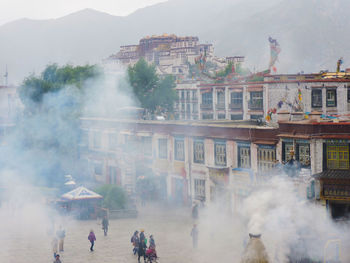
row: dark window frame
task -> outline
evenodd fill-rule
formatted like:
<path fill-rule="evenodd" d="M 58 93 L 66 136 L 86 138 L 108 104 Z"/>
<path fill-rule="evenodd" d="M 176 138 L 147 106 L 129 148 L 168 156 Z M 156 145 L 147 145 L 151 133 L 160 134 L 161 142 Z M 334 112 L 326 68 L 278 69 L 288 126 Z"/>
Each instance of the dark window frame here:
<path fill-rule="evenodd" d="M 264 91 L 251 91 L 250 94 L 249 109 L 252 110 L 263 110 L 264 105 L 263 92 Z"/>
<path fill-rule="evenodd" d="M 230 97 L 231 104 L 231 108 L 240 109 L 242 109 L 243 105 L 243 92 L 231 92 L 231 99 Z"/>
<path fill-rule="evenodd" d="M 184 161 L 185 159 L 185 145 L 184 138 L 174 138 L 174 159 L 177 161 Z M 179 155 L 180 151 L 179 147 L 180 145 L 178 144 L 182 144 L 182 148 L 180 156 Z"/>
<path fill-rule="evenodd" d="M 227 164 L 227 151 L 226 142 L 222 141 L 215 141 L 214 144 L 214 151 L 215 161 L 215 165 L 220 166 L 226 166 Z M 222 156 L 221 155 L 223 155 L 223 157 L 224 161 L 221 162 L 220 160 Z M 223 148 L 224 149 L 224 153 L 220 150 Z M 220 154 L 220 157 L 219 155 Z"/>
<path fill-rule="evenodd" d="M 193 143 L 193 161 L 194 163 L 203 164 L 205 163 L 205 147 L 204 140 L 194 140 Z M 202 158 L 198 158 L 199 156 L 199 155 L 196 150 L 198 149 L 196 148 L 202 148 L 201 152 Z M 196 147 L 198 144 L 198 146 L 200 145 L 202 147 Z"/>
<path fill-rule="evenodd" d="M 251 167 L 251 153 L 250 144 L 249 146 L 247 145 L 248 146 L 239 145 L 237 148 L 237 152 L 238 152 L 237 156 L 238 160 L 238 164 L 237 162 L 239 168 L 241 168 L 250 169 Z M 245 149 L 248 150 L 249 154 L 249 166 L 244 166 L 243 168 L 242 161 L 243 159 L 241 157 L 241 149 Z"/>
<path fill-rule="evenodd" d="M 337 105 L 337 92 L 336 88 L 327 88 L 326 91 L 326 106 L 329 107 L 336 107 Z M 330 94 L 333 93 L 333 98 L 332 100 L 328 99 L 328 95 Z"/>
<path fill-rule="evenodd" d="M 213 93 L 211 92 L 204 92 L 206 93 L 202 93 L 202 105 L 213 105 Z"/>
<path fill-rule="evenodd" d="M 322 89 L 312 89 L 311 94 L 311 104 L 313 108 L 322 108 Z"/>

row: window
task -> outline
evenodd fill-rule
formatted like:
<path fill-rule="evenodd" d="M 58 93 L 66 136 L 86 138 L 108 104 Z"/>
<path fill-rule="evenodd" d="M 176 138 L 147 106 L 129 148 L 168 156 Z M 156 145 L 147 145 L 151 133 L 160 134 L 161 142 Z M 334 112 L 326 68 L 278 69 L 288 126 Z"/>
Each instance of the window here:
<path fill-rule="evenodd" d="M 297 159 L 300 163 L 302 167 L 306 167 L 310 166 L 311 162 L 310 161 L 310 145 L 308 144 L 304 144 L 304 143 L 302 144 L 297 144 L 296 146 L 297 150 L 296 155 Z"/>
<path fill-rule="evenodd" d="M 227 116 L 223 113 L 219 113 L 218 115 L 218 119 L 225 119 L 226 117 Z"/>
<path fill-rule="evenodd" d="M 101 148 L 101 132 L 99 132 L 95 131 L 94 134 L 93 138 L 93 142 L 94 148 L 98 149 Z"/>
<path fill-rule="evenodd" d="M 327 89 L 326 94 L 326 106 L 329 107 L 335 107 L 337 106 L 336 89 Z"/>
<path fill-rule="evenodd" d="M 167 139 L 158 139 L 159 153 L 159 158 L 162 159 L 167 159 Z"/>
<path fill-rule="evenodd" d="M 109 146 L 108 144 L 109 150 L 116 150 L 117 144 L 117 137 L 115 133 L 110 133 L 108 134 L 109 142 Z"/>
<path fill-rule="evenodd" d="M 322 90 L 320 89 L 312 89 L 312 107 L 322 107 Z"/>
<path fill-rule="evenodd" d="M 195 179 L 194 178 L 194 182 L 195 198 L 201 200 L 203 200 L 204 202 L 205 198 L 205 180 Z"/>
<path fill-rule="evenodd" d="M 202 119 L 204 120 L 213 119 L 213 114 L 202 114 Z"/>
<path fill-rule="evenodd" d="M 348 87 L 347 90 L 347 102 L 350 103 L 350 87 Z"/>
<path fill-rule="evenodd" d="M 263 92 L 261 91 L 257 92 L 250 92 L 250 96 L 249 109 L 254 110 L 262 110 L 263 108 Z"/>
<path fill-rule="evenodd" d="M 343 146 L 337 145 L 327 145 L 327 168 L 330 169 L 349 169 L 349 149 L 348 145 L 341 145 Z"/>
<path fill-rule="evenodd" d="M 232 114 L 231 116 L 231 120 L 243 120 L 243 115 L 241 114 Z"/>
<path fill-rule="evenodd" d="M 242 92 L 232 92 L 231 95 L 231 103 L 230 108 L 233 109 L 240 109 L 242 108 L 243 94 Z"/>
<path fill-rule="evenodd" d="M 185 97 L 184 91 L 181 91 L 181 99 L 183 99 L 184 101 Z"/>
<path fill-rule="evenodd" d="M 294 151 L 293 144 L 292 142 L 283 142 L 282 145 L 283 145 L 282 154 L 282 161 L 287 162 L 292 159 L 292 157 L 291 152 Z"/>
<path fill-rule="evenodd" d="M 186 95 L 187 100 L 190 100 L 190 91 L 188 91 L 187 90 Z"/>
<path fill-rule="evenodd" d="M 192 98 L 193 100 L 197 100 L 197 92 L 196 91 L 192 91 Z"/>
<path fill-rule="evenodd" d="M 218 106 L 220 106 L 224 108 L 225 106 L 225 95 L 224 91 L 220 90 L 221 91 L 217 91 L 217 102 Z"/>
<path fill-rule="evenodd" d="M 152 137 L 142 137 L 142 150 L 144 155 L 148 156 L 152 156 Z"/>
<path fill-rule="evenodd" d="M 226 166 L 226 142 L 215 142 L 214 146 L 215 148 L 215 165 L 222 166 Z"/>
<path fill-rule="evenodd" d="M 202 96 L 202 104 L 205 105 L 212 105 L 212 92 L 205 92 L 207 93 L 203 93 Z"/>
<path fill-rule="evenodd" d="M 258 151 L 258 167 L 259 171 L 264 172 L 266 172 L 274 168 L 276 157 L 276 152 L 275 147 L 271 146 L 259 146 Z"/>
<path fill-rule="evenodd" d="M 198 105 L 197 104 L 193 104 L 192 108 L 192 112 L 195 113 L 199 112 L 198 111 Z"/>
<path fill-rule="evenodd" d="M 250 115 L 250 119 L 253 120 L 263 119 L 263 115 Z"/>
<path fill-rule="evenodd" d="M 184 140 L 183 138 L 176 138 L 175 141 L 175 160 L 180 161 L 184 161 L 185 157 Z"/>
<path fill-rule="evenodd" d="M 117 171 L 116 167 L 112 166 L 108 166 L 109 178 L 109 183 L 112 184 L 117 184 Z"/>
<path fill-rule="evenodd" d="M 102 171 L 103 167 L 102 162 L 94 162 L 94 173 L 97 175 L 102 175 Z"/>
<path fill-rule="evenodd" d="M 239 146 L 238 149 L 238 167 L 243 168 L 249 168 L 251 167 L 250 160 L 250 146 Z"/>
<path fill-rule="evenodd" d="M 204 163 L 205 161 L 204 143 L 204 141 L 202 140 L 195 140 L 193 143 L 194 161 L 193 159 L 194 163 Z"/>
<path fill-rule="evenodd" d="M 188 102 L 186 109 L 187 113 L 190 113 L 191 111 L 191 107 L 189 103 Z"/>

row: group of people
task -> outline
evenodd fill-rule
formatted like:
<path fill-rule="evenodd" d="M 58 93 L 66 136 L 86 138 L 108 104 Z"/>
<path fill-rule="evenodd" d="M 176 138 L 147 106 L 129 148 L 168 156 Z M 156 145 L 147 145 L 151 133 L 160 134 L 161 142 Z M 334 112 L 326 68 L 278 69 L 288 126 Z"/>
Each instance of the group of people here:
<path fill-rule="evenodd" d="M 157 259 L 157 257 L 155 241 L 152 234 L 149 236 L 149 240 L 148 241 L 145 235 L 144 230 L 145 229 L 141 229 L 139 235 L 139 231 L 135 231 L 132 237 L 131 238 L 131 242 L 133 246 L 133 253 L 134 255 L 138 254 L 138 262 L 140 262 L 140 258 L 144 257 L 144 262 L 146 262 L 146 258 L 148 258 L 151 263 L 152 261 Z M 147 242 L 149 242 L 149 245 L 147 249 L 147 246 Z"/>

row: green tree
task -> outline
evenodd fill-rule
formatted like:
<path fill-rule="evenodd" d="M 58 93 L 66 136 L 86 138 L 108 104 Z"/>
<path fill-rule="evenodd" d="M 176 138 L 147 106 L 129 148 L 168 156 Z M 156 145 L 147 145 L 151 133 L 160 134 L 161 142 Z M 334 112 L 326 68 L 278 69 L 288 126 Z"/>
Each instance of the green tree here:
<path fill-rule="evenodd" d="M 26 112 L 32 113 L 38 111 L 36 110 L 41 110 L 41 106 L 44 95 L 50 93 L 54 93 L 59 91 L 68 86 L 71 86 L 80 90 L 81 90 L 84 82 L 88 80 L 96 77 L 101 74 L 101 72 L 98 67 L 94 65 L 79 66 L 73 67 L 75 66 L 68 65 L 60 67 L 56 64 L 52 64 L 47 66 L 40 76 L 31 75 L 25 79 L 19 89 L 19 95 L 22 101 L 26 108 Z"/>
<path fill-rule="evenodd" d="M 122 209 L 126 208 L 127 200 L 127 196 L 125 191 L 122 187 L 114 185 L 106 184 L 95 189 L 95 191 L 104 197 L 103 203 L 102 204 L 104 208 L 107 208 L 111 210 L 115 210 Z"/>
<path fill-rule="evenodd" d="M 33 169 L 32 174 L 35 174 L 36 179 L 40 178 L 45 185 L 56 185 L 62 183 L 64 174 L 69 173 L 78 174 L 77 164 L 78 158 L 78 144 L 80 136 L 79 119 L 82 107 L 85 82 L 100 75 L 100 70 L 95 66 L 75 66 L 68 65 L 60 67 L 55 63 L 46 67 L 44 71 L 38 76 L 32 75 L 25 79 L 19 89 L 19 95 L 25 107 L 24 111 L 25 117 L 21 119 L 16 127 L 17 134 L 16 139 L 21 150 L 16 155 L 22 155 L 24 161 Z"/>
<path fill-rule="evenodd" d="M 155 65 L 150 65 L 142 58 L 133 66 L 128 66 L 128 73 L 129 81 L 134 93 L 139 101 L 142 107 L 151 111 L 154 112 L 159 109 L 162 111 L 164 110 L 172 112 L 174 103 L 177 97 L 175 89 L 175 82 L 173 77 L 169 76 L 161 77 L 157 75 Z"/>

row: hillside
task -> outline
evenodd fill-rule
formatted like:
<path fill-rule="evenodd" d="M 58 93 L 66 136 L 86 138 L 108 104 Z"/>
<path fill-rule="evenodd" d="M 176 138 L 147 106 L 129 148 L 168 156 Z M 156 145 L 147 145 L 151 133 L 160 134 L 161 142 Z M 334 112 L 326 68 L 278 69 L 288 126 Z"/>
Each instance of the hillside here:
<path fill-rule="evenodd" d="M 265 68 L 268 62 L 269 50 L 267 39 L 269 35 L 279 40 L 282 50 L 278 64 L 279 72 L 318 71 L 322 69 L 334 70 L 336 60 L 343 55 L 346 66 L 350 60 L 350 35 L 346 32 L 350 25 L 350 17 L 346 14 L 350 7 L 350 1 L 344 0 L 245 0 L 228 1 L 224 0 L 170 0 L 170 1 L 141 9 L 126 17 L 119 17 L 89 9 L 84 10 L 56 19 L 35 21 L 37 20 L 22 19 L 0 26 L 0 74 L 8 64 L 10 82 L 19 82 L 31 72 L 40 72 L 45 65 L 52 62 L 63 63 L 96 63 L 119 50 L 120 45 L 137 43 L 140 38 L 147 35 L 170 33 L 181 35 L 198 35 L 201 42 L 209 42 L 215 44 L 215 53 L 220 56 L 245 55 L 247 64 L 252 69 L 260 70 Z"/>

